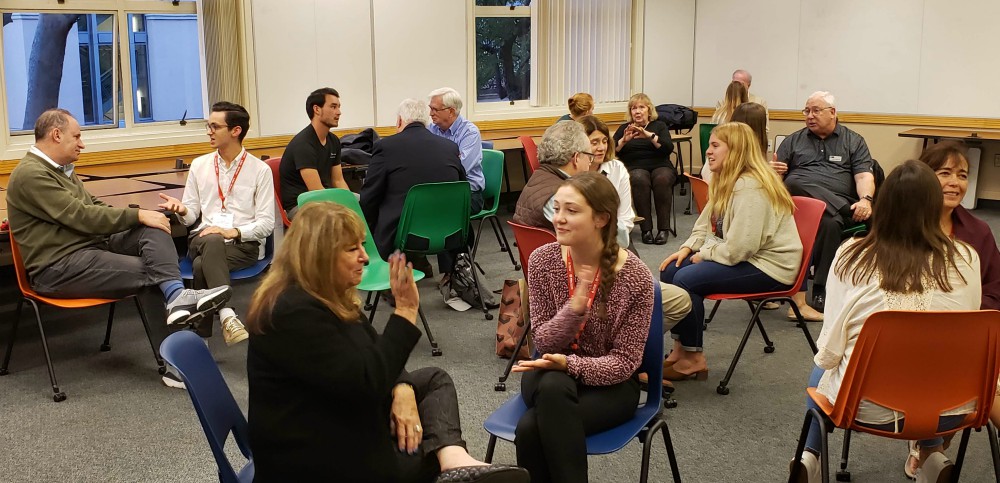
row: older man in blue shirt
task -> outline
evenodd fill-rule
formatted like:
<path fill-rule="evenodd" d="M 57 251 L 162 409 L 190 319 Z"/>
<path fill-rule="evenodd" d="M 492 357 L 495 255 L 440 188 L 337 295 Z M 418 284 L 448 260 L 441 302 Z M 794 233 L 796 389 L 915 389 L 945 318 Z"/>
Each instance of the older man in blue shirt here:
<path fill-rule="evenodd" d="M 478 127 L 473 123 L 459 115 L 463 105 L 462 96 L 454 89 L 446 87 L 432 91 L 428 96 L 432 124 L 428 127 L 432 133 L 455 142 L 459 147 L 462 164 L 466 171 L 471 190 L 471 199 L 470 212 L 474 214 L 479 212 L 482 208 L 484 203 L 483 194 L 485 187 L 485 180 L 482 168 L 482 139 Z"/>

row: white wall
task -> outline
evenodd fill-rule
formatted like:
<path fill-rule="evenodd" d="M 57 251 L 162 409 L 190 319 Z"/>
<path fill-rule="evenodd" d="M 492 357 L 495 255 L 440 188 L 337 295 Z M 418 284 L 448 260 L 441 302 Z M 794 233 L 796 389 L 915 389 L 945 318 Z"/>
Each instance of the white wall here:
<path fill-rule="evenodd" d="M 643 91 L 657 104 L 670 103 L 688 105 L 692 104 L 695 36 L 695 0 L 645 0 L 643 36 Z"/>

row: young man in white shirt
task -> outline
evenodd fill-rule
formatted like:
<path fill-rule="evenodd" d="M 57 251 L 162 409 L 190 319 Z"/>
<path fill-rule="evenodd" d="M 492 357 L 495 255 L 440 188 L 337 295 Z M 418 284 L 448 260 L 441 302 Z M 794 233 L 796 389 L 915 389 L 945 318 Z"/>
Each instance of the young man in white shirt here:
<path fill-rule="evenodd" d="M 249 113 L 241 106 L 228 102 L 218 102 L 213 105 L 206 126 L 211 145 L 217 151 L 199 157 L 192 162 L 182 201 L 163 194 L 161 208 L 175 212 L 184 224 L 189 226 L 200 220 L 189 236 L 189 256 L 193 261 L 194 288 L 209 288 L 230 284 L 230 271 L 248 267 L 262 258 L 264 241 L 274 229 L 273 184 L 271 172 L 265 163 L 245 150 L 241 144 L 249 128 Z M 249 336 L 231 306 L 218 311 L 226 344 L 233 345 L 244 340 Z M 213 320 L 209 319 L 195 326 L 195 331 L 203 337 L 211 337 Z"/>

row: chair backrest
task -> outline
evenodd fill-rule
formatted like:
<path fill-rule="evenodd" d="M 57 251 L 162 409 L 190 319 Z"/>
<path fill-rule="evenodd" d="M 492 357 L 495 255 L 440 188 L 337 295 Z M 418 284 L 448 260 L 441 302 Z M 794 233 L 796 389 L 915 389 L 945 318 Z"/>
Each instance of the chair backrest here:
<path fill-rule="evenodd" d="M 297 204 L 301 206 L 311 202 L 331 202 L 339 204 L 348 208 L 355 212 L 360 218 L 365 229 L 365 238 L 363 246 L 370 257 L 380 257 L 374 238 L 372 236 L 363 212 L 358 200 L 350 190 L 338 188 L 332 188 L 320 190 L 304 192 L 297 197 Z"/>
<path fill-rule="evenodd" d="M 703 123 L 699 125 L 700 144 L 702 157 L 702 162 L 703 166 L 706 162 L 705 159 L 711 133 L 711 132 L 718 124 L 707 123 Z"/>
<path fill-rule="evenodd" d="M 483 149 L 482 169 L 485 180 L 485 188 L 483 194 L 485 200 L 492 200 L 492 204 L 483 207 L 485 211 L 494 211 L 498 209 L 499 203 L 499 198 L 502 187 L 503 179 L 504 154 L 500 151 L 491 149 Z"/>
<path fill-rule="evenodd" d="M 539 163 L 537 153 L 537 146 L 531 136 L 524 135 L 518 137 L 523 147 L 532 173 L 539 168 Z"/>
<path fill-rule="evenodd" d="M 662 394 L 657 381 L 661 381 L 662 377 L 664 354 L 663 331 L 662 293 L 659 282 L 655 277 L 651 279 L 654 295 L 653 308 L 647 340 L 644 348 L 643 357 L 639 372 L 647 374 L 648 380 L 652 383 L 648 391 L 644 408 L 660 410 Z"/>
<path fill-rule="evenodd" d="M 13 230 L 9 230 L 9 238 L 12 254 L 12 259 L 14 266 L 18 285 L 21 292 L 27 296 L 37 295 L 32 288 L 17 244 L 14 239 Z"/>
<path fill-rule="evenodd" d="M 285 227 L 290 226 L 290 221 L 282 204 L 280 192 L 280 169 L 281 157 L 275 157 L 264 160 L 264 161 L 271 170 L 275 199 L 277 203 L 277 207 Z"/>
<path fill-rule="evenodd" d="M 704 179 L 694 176 L 689 173 L 685 172 L 685 176 L 688 178 L 691 185 L 692 193 L 698 212 L 703 212 L 708 202 L 709 192 L 709 185 Z"/>
<path fill-rule="evenodd" d="M 822 215 L 826 207 L 826 203 L 816 199 L 806 197 L 792 196 L 793 201 L 796 207 L 794 218 L 799 236 L 803 249 L 799 274 L 793 287 L 800 287 L 807 273 L 818 228 Z"/>
<path fill-rule="evenodd" d="M 491 140 L 482 140 L 481 143 L 482 149 L 493 149 L 494 147 L 494 142 Z"/>
<path fill-rule="evenodd" d="M 160 346 L 160 353 L 165 361 L 176 368 L 184 382 L 209 443 L 214 457 L 218 466 L 220 482 L 235 482 L 240 480 L 229 462 L 223 447 L 231 432 L 241 452 L 249 461 L 248 466 L 253 464 L 252 456 L 248 437 L 248 424 L 210 352 L 199 336 L 190 331 L 179 331 L 168 336 Z"/>
<path fill-rule="evenodd" d="M 434 254 L 465 247 L 469 229 L 470 205 L 471 190 L 468 181 L 417 184 L 410 188 L 405 199 L 396 235 L 395 246 L 402 251 L 425 254 Z"/>
<path fill-rule="evenodd" d="M 511 226 L 517 243 L 522 270 L 526 280 L 527 279 L 528 267 L 528 261 L 531 253 L 539 247 L 548 243 L 555 242 L 556 240 L 555 234 L 550 231 L 540 228 L 516 223 L 512 221 L 506 222 Z"/>
<path fill-rule="evenodd" d="M 777 152 L 779 147 L 784 141 L 787 137 L 787 135 L 776 135 L 775 138 L 773 148 L 773 152 Z"/>
<path fill-rule="evenodd" d="M 940 413 L 975 400 L 975 412 L 958 429 L 983 426 L 988 422 L 1000 371 L 1000 312 L 993 310 L 962 312 L 927 312 L 883 311 L 872 314 L 865 322 L 855 346 L 837 397 L 832 418 L 835 423 L 851 424 L 855 420 L 858 404 L 864 399 L 905 413 L 905 424 L 901 433 L 892 436 L 901 439 L 928 439 L 929 435 L 937 434 Z"/>

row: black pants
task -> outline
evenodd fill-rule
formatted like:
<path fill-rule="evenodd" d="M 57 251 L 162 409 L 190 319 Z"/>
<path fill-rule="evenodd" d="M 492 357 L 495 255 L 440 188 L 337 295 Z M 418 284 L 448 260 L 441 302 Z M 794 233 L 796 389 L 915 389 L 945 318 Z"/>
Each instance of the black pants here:
<path fill-rule="evenodd" d="M 401 473 L 405 477 L 402 481 L 415 483 L 432 482 L 441 471 L 436 455 L 437 450 L 447 446 L 457 446 L 466 447 L 466 443 L 462 438 L 457 394 L 453 381 L 444 369 L 429 367 L 416 370 L 409 373 L 415 392 L 423 433 L 423 437 L 416 454 L 410 455 L 404 452 L 397 452 Z M 393 443 L 395 448 L 397 444 L 394 436 Z"/>
<path fill-rule="evenodd" d="M 633 417 L 639 400 L 639 386 L 635 377 L 613 386 L 585 386 L 564 372 L 556 371 L 535 371 L 522 374 L 522 396 L 529 409 L 518 422 L 515 440 L 518 465 L 528 470 L 533 483 L 549 482 L 572 483 L 588 481 L 588 473 L 585 436 L 616 427 Z"/>
<path fill-rule="evenodd" d="M 245 268 L 254 264 L 258 260 L 260 243 L 256 241 L 237 243 L 226 243 L 224 237 L 218 234 L 212 234 L 203 237 L 196 233 L 188 240 L 188 255 L 192 262 L 193 279 L 192 288 L 197 289 L 207 289 L 231 284 L 230 271 Z M 201 320 L 195 324 L 195 331 L 203 337 L 211 337 L 214 319 L 210 317 Z"/>
<path fill-rule="evenodd" d="M 815 292 L 817 286 L 824 287 L 834 258 L 838 249 L 842 242 L 842 232 L 845 225 L 843 217 L 831 215 L 824 211 L 819 225 L 812 255 L 813 259 L 814 273 L 813 283 Z"/>
<path fill-rule="evenodd" d="M 92 247 L 79 250 L 57 261 L 34 275 L 31 280 L 33 288 L 40 294 L 60 298 L 117 298 L 136 295 L 148 320 L 151 339 L 157 349 L 167 334 L 165 300 L 157 284 L 172 280 L 180 280 L 176 249 L 170 236 L 161 230 L 142 226 L 109 236 L 106 247 Z"/>
<path fill-rule="evenodd" d="M 677 174 L 672 166 L 662 166 L 650 170 L 639 168 L 630 170 L 630 180 L 633 202 L 637 216 L 645 218 L 640 224 L 641 232 L 647 232 L 652 231 L 652 205 L 655 200 L 656 219 L 657 229 L 662 232 L 670 229 L 670 216 L 672 201 L 672 188 L 677 178 Z"/>
<path fill-rule="evenodd" d="M 437 254 L 438 267 L 441 274 L 446 274 L 451 273 L 454 267 L 455 261 L 459 253 L 467 250 L 454 250 L 450 252 L 444 252 Z M 470 216 L 479 213 L 482 209 L 484 205 L 484 200 L 482 191 L 472 191 L 470 202 Z M 474 232 L 470 222 L 469 229 L 469 235 L 467 239 L 468 250 L 471 251 L 472 246 L 474 242 Z"/>

